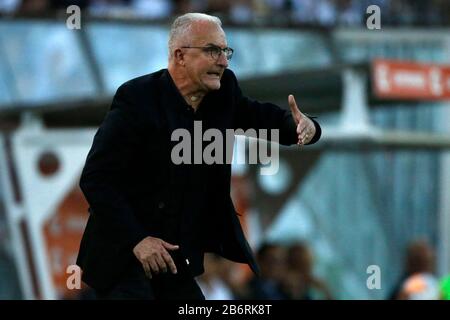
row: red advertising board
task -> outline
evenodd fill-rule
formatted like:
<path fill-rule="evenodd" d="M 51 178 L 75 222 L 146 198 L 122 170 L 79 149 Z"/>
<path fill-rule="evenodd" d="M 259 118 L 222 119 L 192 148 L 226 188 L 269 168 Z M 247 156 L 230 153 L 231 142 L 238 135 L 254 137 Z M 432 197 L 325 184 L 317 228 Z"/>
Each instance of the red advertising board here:
<path fill-rule="evenodd" d="M 68 266 L 75 264 L 81 239 L 88 217 L 88 205 L 80 189 L 76 186 L 65 198 L 59 206 L 51 219 L 47 221 L 44 227 L 44 234 L 47 246 L 47 251 L 51 273 L 53 277 L 53 285 L 56 291 L 58 299 L 70 299 L 77 298 L 81 295 L 81 290 L 70 290 L 67 286 L 67 280 L 70 275 L 66 272 Z"/>
<path fill-rule="evenodd" d="M 433 100 L 441 100 L 450 99 L 450 65 L 444 65 L 420 63 L 394 60 L 375 59 L 372 65 L 372 80 L 374 93 L 378 98 L 391 99 Z"/>

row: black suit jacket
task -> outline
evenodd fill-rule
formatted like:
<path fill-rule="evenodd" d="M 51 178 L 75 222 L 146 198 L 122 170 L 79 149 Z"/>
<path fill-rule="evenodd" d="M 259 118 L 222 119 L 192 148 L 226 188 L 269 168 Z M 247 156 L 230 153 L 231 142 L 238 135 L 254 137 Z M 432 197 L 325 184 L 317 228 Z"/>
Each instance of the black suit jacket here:
<path fill-rule="evenodd" d="M 174 129 L 184 128 L 192 132 L 193 120 L 202 120 L 203 129 L 216 128 L 225 134 L 225 129 L 280 129 L 280 143 L 287 145 L 297 143 L 295 125 L 289 112 L 269 103 L 263 104 L 243 96 L 232 71 L 226 70 L 223 75 L 220 89 L 207 94 L 195 113 L 188 106 L 174 84 L 167 70 L 163 70 L 131 80 L 120 86 L 115 95 L 110 109 L 96 134 L 80 179 L 80 186 L 90 206 L 90 216 L 81 242 L 77 263 L 83 269 L 83 282 L 100 291 L 110 289 L 132 261 L 136 260 L 132 252 L 134 246 L 149 235 L 180 245 L 180 250 L 175 256 L 177 264 L 189 258 L 192 276 L 203 273 L 203 252 L 214 252 L 233 261 L 248 264 L 257 274 L 258 268 L 251 250 L 245 238 L 230 196 L 231 165 L 227 164 L 199 165 L 174 165 L 169 154 L 177 141 L 171 141 L 171 135 Z M 320 138 L 320 126 L 314 121 L 317 131 L 312 143 Z"/>

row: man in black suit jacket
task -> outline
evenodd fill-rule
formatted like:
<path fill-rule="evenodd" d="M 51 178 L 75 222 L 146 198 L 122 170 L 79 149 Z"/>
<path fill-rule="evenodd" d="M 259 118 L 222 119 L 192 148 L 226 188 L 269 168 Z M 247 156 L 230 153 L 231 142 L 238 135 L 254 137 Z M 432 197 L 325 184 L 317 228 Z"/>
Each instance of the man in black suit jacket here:
<path fill-rule="evenodd" d="M 203 130 L 214 128 L 225 134 L 226 129 L 279 129 L 279 143 L 286 145 L 297 143 L 301 145 L 315 143 L 320 137 L 321 132 L 319 124 L 300 112 L 297 107 L 293 95 L 289 96 L 290 113 L 273 104 L 254 101 L 242 95 L 236 77 L 227 67 L 233 52 L 227 45 L 225 34 L 218 18 L 202 14 L 186 14 L 176 19 L 172 26 L 169 43 L 169 68 L 128 81 L 120 86 L 115 95 L 110 110 L 96 134 L 81 177 L 80 186 L 90 206 L 90 216 L 81 242 L 77 263 L 83 269 L 83 281 L 95 289 L 98 295 L 104 298 L 181 299 L 204 299 L 203 295 L 193 277 L 203 273 L 203 256 L 205 252 L 214 252 L 233 261 L 248 264 L 257 273 L 258 269 L 251 250 L 245 238 L 230 196 L 231 165 L 227 162 L 223 164 L 173 164 L 171 152 L 176 143 L 172 138 L 172 132 L 181 128 L 193 133 L 194 121 L 201 121 Z"/>

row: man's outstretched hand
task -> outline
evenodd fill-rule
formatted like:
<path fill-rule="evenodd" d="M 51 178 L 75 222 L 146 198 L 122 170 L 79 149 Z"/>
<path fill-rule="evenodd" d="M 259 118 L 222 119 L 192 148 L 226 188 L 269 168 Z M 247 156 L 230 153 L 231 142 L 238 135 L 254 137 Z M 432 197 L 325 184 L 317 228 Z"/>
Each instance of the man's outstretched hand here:
<path fill-rule="evenodd" d="M 148 236 L 145 238 L 134 247 L 133 252 L 136 257 L 141 263 L 143 267 L 148 278 L 152 279 L 152 274 L 158 274 L 162 272 L 166 273 L 169 269 L 174 274 L 178 273 L 177 272 L 176 266 L 172 258 L 168 252 L 169 249 L 171 251 L 179 249 L 179 245 L 173 245 L 158 238 Z"/>
<path fill-rule="evenodd" d="M 297 145 L 303 145 L 309 143 L 313 138 L 316 132 L 315 126 L 312 120 L 302 113 L 297 106 L 295 99 L 293 95 L 288 95 L 288 101 L 291 111 L 292 115 L 297 126 L 296 133 L 297 131 L 298 139 Z"/>

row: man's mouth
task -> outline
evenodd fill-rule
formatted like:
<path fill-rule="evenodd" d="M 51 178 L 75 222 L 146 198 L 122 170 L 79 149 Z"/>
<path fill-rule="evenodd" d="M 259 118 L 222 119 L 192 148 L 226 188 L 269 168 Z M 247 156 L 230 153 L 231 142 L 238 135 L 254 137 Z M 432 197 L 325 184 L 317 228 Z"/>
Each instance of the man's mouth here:
<path fill-rule="evenodd" d="M 216 76 L 220 78 L 221 74 L 221 72 L 211 71 L 206 73 L 211 76 Z"/>

